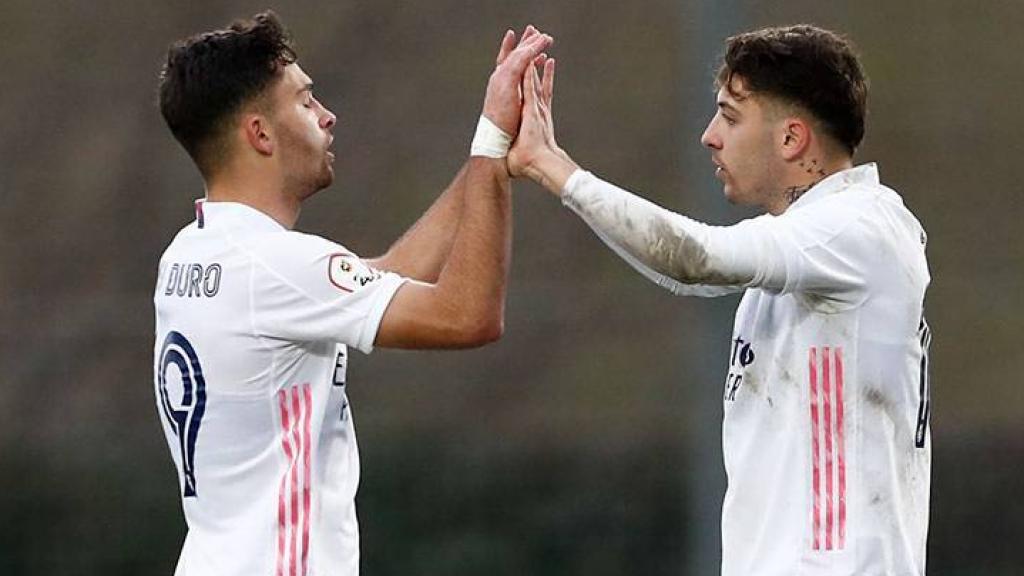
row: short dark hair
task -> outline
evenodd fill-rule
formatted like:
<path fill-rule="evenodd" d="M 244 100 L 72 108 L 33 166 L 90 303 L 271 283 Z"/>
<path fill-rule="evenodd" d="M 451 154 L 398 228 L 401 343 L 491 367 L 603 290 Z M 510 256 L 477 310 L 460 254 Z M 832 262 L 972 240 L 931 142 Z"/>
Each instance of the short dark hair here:
<path fill-rule="evenodd" d="M 730 89 L 735 75 L 742 79 L 744 87 L 754 93 L 767 95 L 801 107 L 813 115 L 828 133 L 852 155 L 863 138 L 868 84 L 853 46 L 847 39 L 833 32 L 811 25 L 797 25 L 786 27 L 772 27 L 733 36 L 727 40 L 725 54 L 716 79 L 716 87 Z"/>
<path fill-rule="evenodd" d="M 210 148 L 216 142 L 229 118 L 245 103 L 261 95 L 278 73 L 280 66 L 295 62 L 297 58 L 288 33 L 272 11 L 264 11 L 247 20 L 236 21 L 227 28 L 199 34 L 173 43 L 168 49 L 167 58 L 160 75 L 159 102 L 161 113 L 172 133 L 194 160 L 203 174 L 208 175 L 215 153 Z"/>

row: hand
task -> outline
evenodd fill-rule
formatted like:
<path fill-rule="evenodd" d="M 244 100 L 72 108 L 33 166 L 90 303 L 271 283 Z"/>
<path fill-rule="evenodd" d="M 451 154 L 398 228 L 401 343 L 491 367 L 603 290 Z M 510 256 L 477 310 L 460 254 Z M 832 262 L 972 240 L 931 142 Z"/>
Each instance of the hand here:
<path fill-rule="evenodd" d="M 507 157 L 509 173 L 513 176 L 526 176 L 559 195 L 566 180 L 578 167 L 555 141 L 552 108 L 555 67 L 555 59 L 540 58 L 543 77 L 538 76 L 536 67 L 532 66 L 524 74 L 522 89 L 524 96 L 521 124 L 518 135 Z"/>
<path fill-rule="evenodd" d="M 530 64 L 542 56 L 543 51 L 552 44 L 553 38 L 530 25 L 526 27 L 518 45 L 515 45 L 515 33 L 509 29 L 503 38 L 496 61 L 496 67 L 489 79 L 483 109 L 483 115 L 508 134 L 514 137 L 518 131 L 523 100 L 520 90 L 522 79 Z"/>

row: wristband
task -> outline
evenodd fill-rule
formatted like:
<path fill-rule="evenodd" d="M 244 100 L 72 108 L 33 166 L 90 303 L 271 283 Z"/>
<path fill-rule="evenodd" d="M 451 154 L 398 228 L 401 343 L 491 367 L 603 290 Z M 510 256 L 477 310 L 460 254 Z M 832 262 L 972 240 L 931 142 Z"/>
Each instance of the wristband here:
<path fill-rule="evenodd" d="M 512 142 L 512 138 L 482 114 L 479 119 L 471 147 L 470 156 L 482 156 L 492 158 L 505 158 Z"/>

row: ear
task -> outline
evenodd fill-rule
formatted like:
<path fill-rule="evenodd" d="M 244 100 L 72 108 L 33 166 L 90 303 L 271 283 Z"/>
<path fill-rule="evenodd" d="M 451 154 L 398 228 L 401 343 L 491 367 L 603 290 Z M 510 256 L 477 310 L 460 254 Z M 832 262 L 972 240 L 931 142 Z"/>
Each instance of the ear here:
<path fill-rule="evenodd" d="M 782 129 L 779 138 L 781 139 L 780 146 L 781 154 L 784 160 L 790 161 L 798 158 L 804 154 L 811 144 L 812 134 L 810 126 L 804 119 L 797 117 L 788 117 L 783 120 L 781 125 Z"/>
<path fill-rule="evenodd" d="M 274 140 L 272 134 L 272 130 L 268 118 L 264 115 L 253 112 L 246 112 L 242 114 L 241 129 L 249 146 L 258 153 L 265 156 L 272 156 L 274 151 Z"/>

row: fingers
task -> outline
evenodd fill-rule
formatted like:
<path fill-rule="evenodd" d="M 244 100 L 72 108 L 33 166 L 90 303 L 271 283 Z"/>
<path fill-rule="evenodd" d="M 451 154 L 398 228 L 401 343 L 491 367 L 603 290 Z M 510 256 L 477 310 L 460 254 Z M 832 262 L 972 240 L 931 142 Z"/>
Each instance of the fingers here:
<path fill-rule="evenodd" d="M 524 108 L 528 107 L 533 110 L 539 110 L 541 98 L 540 87 L 540 81 L 537 74 L 537 70 L 535 66 L 529 66 L 523 75 L 523 86 L 522 90 L 524 98 Z"/>
<path fill-rule="evenodd" d="M 523 97 L 523 113 L 524 117 L 529 113 L 537 110 L 537 103 L 535 83 L 535 74 L 528 70 L 523 75 L 521 82 L 521 90 Z"/>
<path fill-rule="evenodd" d="M 532 25 L 527 25 L 524 30 L 519 43 L 521 45 L 532 37 L 538 34 L 540 32 Z"/>
<path fill-rule="evenodd" d="M 496 59 L 496 64 L 500 65 L 507 57 L 508 55 L 513 49 L 515 45 L 515 34 L 513 30 L 510 29 L 505 32 L 501 42 L 498 55 Z"/>
<path fill-rule="evenodd" d="M 496 58 L 496 64 L 500 65 L 508 56 L 511 51 L 518 46 L 522 45 L 533 37 L 538 35 L 539 31 L 532 25 L 528 25 L 525 29 L 517 44 L 515 40 L 515 32 L 510 29 L 506 31 L 502 39 L 498 55 Z"/>
<path fill-rule="evenodd" d="M 541 85 L 541 90 L 543 101 L 550 110 L 552 105 L 555 74 L 555 59 L 549 58 L 543 62 L 543 73 Z"/>
<path fill-rule="evenodd" d="M 505 62 L 513 74 L 517 76 L 521 75 L 525 69 L 527 65 L 534 61 L 541 53 L 553 43 L 553 38 L 547 34 L 537 33 L 529 38 L 521 41 L 519 45 L 508 57 Z"/>

